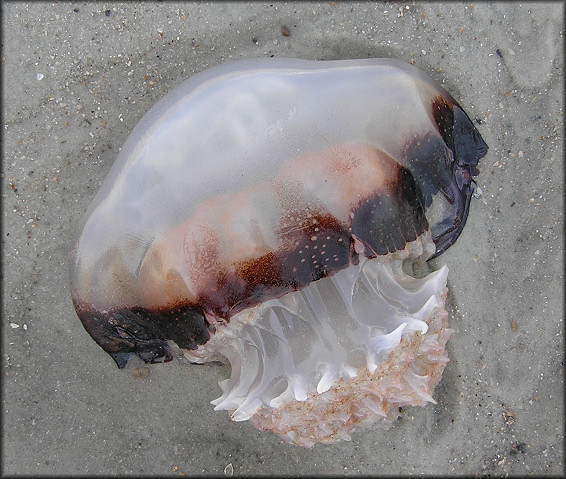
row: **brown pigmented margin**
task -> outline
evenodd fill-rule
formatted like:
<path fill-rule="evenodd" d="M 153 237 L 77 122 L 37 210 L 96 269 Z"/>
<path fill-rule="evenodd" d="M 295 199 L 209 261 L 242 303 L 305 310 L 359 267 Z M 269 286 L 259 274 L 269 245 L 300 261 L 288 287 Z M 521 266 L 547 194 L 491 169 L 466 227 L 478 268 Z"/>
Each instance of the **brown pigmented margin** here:
<path fill-rule="evenodd" d="M 180 301 L 155 307 L 129 307 L 106 312 L 97 312 L 76 305 L 77 311 L 87 330 L 99 345 L 112 356 L 120 367 L 124 366 L 129 355 L 136 354 L 147 362 L 169 361 L 173 357 L 166 340 L 171 340 L 184 349 L 194 349 L 207 342 L 215 327 L 207 318 L 226 321 L 239 312 L 262 302 L 303 288 L 313 281 L 329 276 L 357 261 L 358 254 L 371 258 L 399 250 L 428 230 L 420 189 L 409 171 L 388 157 L 382 157 L 383 167 L 388 173 L 378 181 L 379 188 L 351 205 L 350 213 L 346 221 L 337 219 L 320 204 L 310 204 L 301 209 L 301 199 L 292 204 L 282 217 L 297 216 L 295 228 L 280 227 L 282 246 L 278 250 L 265 253 L 253 258 L 237 259 L 230 263 L 203 264 L 199 287 L 202 294 L 190 301 Z M 217 245 L 203 240 L 202 247 L 207 243 L 217 249 Z M 301 219 L 301 212 L 307 210 L 308 214 Z M 211 256 L 202 251 L 203 259 Z M 212 257 L 218 257 L 216 249 Z"/>
<path fill-rule="evenodd" d="M 454 114 L 453 107 L 443 96 L 439 95 L 433 99 L 431 107 L 433 118 L 444 141 L 450 150 L 454 151 Z"/>

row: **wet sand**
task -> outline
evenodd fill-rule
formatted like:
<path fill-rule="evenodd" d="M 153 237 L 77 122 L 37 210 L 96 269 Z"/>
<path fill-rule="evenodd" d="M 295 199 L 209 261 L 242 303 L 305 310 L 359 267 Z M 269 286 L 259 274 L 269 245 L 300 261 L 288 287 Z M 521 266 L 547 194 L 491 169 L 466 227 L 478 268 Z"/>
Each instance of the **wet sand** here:
<path fill-rule="evenodd" d="M 524 475 L 563 474 L 563 193 L 563 3 L 518 5 L 514 3 L 428 4 L 367 2 L 190 4 L 160 3 L 36 3 L 29 5 L 17 2 L 3 4 L 3 317 L 3 475 L 67 474 L 236 475 Z M 458 242 L 434 262 L 435 268 L 447 263 L 451 327 L 456 331 L 448 343 L 450 362 L 434 395 L 439 404 L 405 409 L 392 429 L 355 432 L 351 441 L 307 450 L 284 443 L 276 435 L 258 431 L 246 422 L 233 423 L 226 412 L 215 413 L 209 402 L 221 394 L 217 383 L 230 373 L 224 365 L 189 366 L 176 362 L 121 371 L 83 329 L 70 301 L 66 260 L 74 229 L 108 172 L 124 140 L 143 114 L 161 97 L 193 73 L 229 60 L 274 56 L 325 60 L 387 56 L 414 63 L 442 84 L 465 108 L 491 149 L 482 161 L 468 222 Z"/>

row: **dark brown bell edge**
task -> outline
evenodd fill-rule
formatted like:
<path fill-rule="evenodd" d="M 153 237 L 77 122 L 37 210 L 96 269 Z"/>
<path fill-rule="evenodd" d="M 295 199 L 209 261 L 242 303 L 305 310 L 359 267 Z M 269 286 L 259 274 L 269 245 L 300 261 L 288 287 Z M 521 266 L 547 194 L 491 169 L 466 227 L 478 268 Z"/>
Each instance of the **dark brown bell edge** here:
<path fill-rule="evenodd" d="M 93 311 L 75 304 L 76 311 L 86 330 L 90 335 L 114 360 L 119 368 L 123 368 L 132 354 L 139 356 L 145 363 L 156 363 L 172 361 L 174 354 L 167 340 L 173 340 L 180 348 L 189 349 L 195 349 L 209 340 L 213 328 L 206 320 L 202 311 L 195 307 L 179 304 L 172 307 L 152 310 L 138 307 L 120 309 L 108 312 Z"/>
<path fill-rule="evenodd" d="M 436 251 L 430 259 L 437 257 L 449 248 L 459 237 L 466 222 L 469 211 L 469 207 L 475 184 L 473 177 L 479 174 L 477 167 L 479 159 L 486 155 L 488 147 L 468 116 L 458 105 L 450 105 L 443 97 L 437 97 L 432 103 L 432 112 L 440 133 L 448 148 L 452 151 L 454 160 L 451 166 L 451 180 L 449 184 L 439 188 L 451 206 L 451 215 L 447 216 L 441 221 L 431 225 L 433 240 L 436 246 Z"/>
<path fill-rule="evenodd" d="M 134 353 L 147 363 L 169 362 L 175 356 L 167 341 L 174 341 L 180 348 L 193 350 L 207 342 L 215 331 L 215 326 L 206 320 L 205 310 L 219 321 L 229 321 L 234 314 L 265 301 L 305 287 L 311 282 L 331 275 L 359 261 L 354 243 L 360 241 L 364 246 L 364 256 L 371 258 L 403 249 L 407 243 L 415 240 L 428 229 L 421 190 L 408 169 L 399 166 L 397 178 L 382 191 L 362 200 L 353 210 L 350 224 L 346 225 L 327 215 L 317 215 L 316 232 L 311 221 L 290 243 L 299 244 L 302 237 L 311 238 L 313 249 L 306 255 L 295 249 L 281 251 L 258 258 L 255 262 L 231 265 L 230 270 L 239 274 L 234 278 L 222 271 L 212 278 L 212 283 L 203 289 L 209 292 L 194 303 L 178 303 L 157 308 L 125 307 L 107 311 L 99 311 L 75 301 L 75 309 L 87 332 L 114 360 L 119 368 L 123 368 Z M 323 249 L 319 258 L 311 252 Z M 323 264 L 322 258 L 329 260 Z"/>

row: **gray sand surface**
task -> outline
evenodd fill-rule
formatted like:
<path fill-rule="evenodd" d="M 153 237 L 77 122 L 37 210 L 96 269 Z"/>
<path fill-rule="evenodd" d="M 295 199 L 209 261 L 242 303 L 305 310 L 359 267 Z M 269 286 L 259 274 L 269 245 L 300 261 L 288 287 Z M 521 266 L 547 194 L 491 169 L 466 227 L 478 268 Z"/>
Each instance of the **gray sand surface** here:
<path fill-rule="evenodd" d="M 563 355 L 563 52 L 564 42 L 563 4 L 326 2 L 316 3 L 31 3 L 3 3 L 3 219 L 3 422 L 3 474 L 63 474 L 246 475 L 354 474 L 555 475 L 564 474 Z M 306 449 L 283 443 L 276 435 L 258 431 L 246 422 L 233 423 L 226 412 L 215 413 L 209 402 L 221 394 L 216 383 L 230 372 L 223 366 L 188 366 L 176 361 L 141 370 L 139 375 L 119 369 L 85 332 L 75 314 L 68 291 L 67 256 L 73 230 L 104 179 L 128 133 L 155 102 L 191 74 L 229 60 L 269 56 L 317 59 L 391 57 L 414 63 L 442 84 L 465 108 L 491 149 L 480 165 L 478 197 L 473 199 L 469 220 L 459 241 L 434 263 L 449 265 L 451 325 L 455 332 L 448 344 L 451 360 L 434 395 L 439 404 L 405 409 L 391 430 L 358 431 L 349 442 Z"/>

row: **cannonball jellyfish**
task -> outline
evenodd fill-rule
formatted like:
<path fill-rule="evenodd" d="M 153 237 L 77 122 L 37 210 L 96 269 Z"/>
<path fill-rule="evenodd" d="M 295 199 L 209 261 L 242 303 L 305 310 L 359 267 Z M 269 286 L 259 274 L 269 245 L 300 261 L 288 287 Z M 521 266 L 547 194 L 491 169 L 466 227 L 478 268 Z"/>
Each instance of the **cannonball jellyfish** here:
<path fill-rule="evenodd" d="M 445 346 L 450 334 L 445 306 L 447 266 L 425 275 L 414 272 L 455 243 L 466 221 L 479 159 L 487 153 L 487 146 L 469 118 L 453 97 L 418 68 L 392 59 L 313 61 L 290 59 L 254 59 L 227 63 L 194 75 L 160 100 L 141 120 L 129 136 L 83 220 L 70 254 L 71 293 L 75 309 L 87 332 L 123 368 L 133 354 L 150 363 L 168 361 L 181 352 L 194 364 L 224 358 L 231 366 L 231 376 L 219 384 L 223 394 L 212 402 L 217 410 L 227 410 L 235 421 L 248 420 L 260 430 L 272 430 L 285 440 L 304 447 L 347 439 L 356 427 L 374 424 L 388 425 L 399 414 L 399 407 L 434 402 L 432 393 L 448 361 Z"/>

